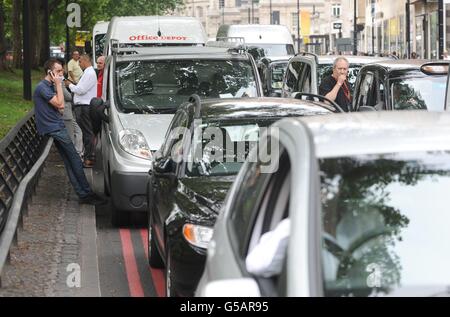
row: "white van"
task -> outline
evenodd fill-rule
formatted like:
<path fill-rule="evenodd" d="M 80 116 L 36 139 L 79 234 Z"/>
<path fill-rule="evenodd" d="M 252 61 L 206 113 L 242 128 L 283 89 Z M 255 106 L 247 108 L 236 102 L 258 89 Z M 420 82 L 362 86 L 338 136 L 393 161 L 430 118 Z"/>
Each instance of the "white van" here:
<path fill-rule="evenodd" d="M 221 25 L 218 30 L 216 37 L 218 41 L 222 38 L 243 38 L 246 45 L 257 46 L 263 48 L 265 51 L 265 56 L 269 57 L 282 56 L 295 55 L 294 42 L 291 34 L 288 28 L 283 25 L 270 25 L 250 24 L 244 25 Z"/>
<path fill-rule="evenodd" d="M 109 22 L 107 21 L 100 21 L 95 24 L 95 25 L 93 29 L 92 38 L 93 48 L 92 52 L 93 64 L 94 68 L 97 68 L 97 64 L 96 62 L 98 57 L 102 55 L 103 55 L 105 39 L 108 28 Z"/>
<path fill-rule="evenodd" d="M 128 16 L 126 17 L 114 17 L 112 18 L 107 31 L 104 55 L 111 55 L 111 50 L 110 43 L 111 39 L 118 40 L 122 48 L 123 47 L 164 46 L 188 46 L 199 45 L 204 46 L 207 41 L 206 31 L 200 21 L 195 18 L 191 17 L 161 16 Z"/>

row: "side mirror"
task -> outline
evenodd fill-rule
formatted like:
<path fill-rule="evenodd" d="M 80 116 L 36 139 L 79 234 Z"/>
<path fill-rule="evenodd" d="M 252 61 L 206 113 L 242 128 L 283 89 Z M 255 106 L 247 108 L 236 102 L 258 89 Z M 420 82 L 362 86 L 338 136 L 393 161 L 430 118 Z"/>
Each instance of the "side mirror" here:
<path fill-rule="evenodd" d="M 99 118 L 103 121 L 107 123 L 109 123 L 109 115 L 105 114 L 104 110 L 109 108 L 111 106 L 110 105 L 109 101 L 105 102 L 100 98 L 92 98 L 90 102 L 91 111 L 91 118 L 94 119 L 93 116 L 97 118 Z"/>
<path fill-rule="evenodd" d="M 163 159 L 158 161 L 153 164 L 153 171 L 150 173 L 152 174 L 156 177 L 161 178 L 172 180 L 176 180 L 175 167 L 175 163 L 172 159 L 168 158 L 170 159 Z"/>
<path fill-rule="evenodd" d="M 258 284 L 254 279 L 250 278 L 239 278 L 241 279 L 236 279 L 220 280 L 207 283 L 204 288 L 199 290 L 197 296 L 206 297 L 261 297 Z"/>

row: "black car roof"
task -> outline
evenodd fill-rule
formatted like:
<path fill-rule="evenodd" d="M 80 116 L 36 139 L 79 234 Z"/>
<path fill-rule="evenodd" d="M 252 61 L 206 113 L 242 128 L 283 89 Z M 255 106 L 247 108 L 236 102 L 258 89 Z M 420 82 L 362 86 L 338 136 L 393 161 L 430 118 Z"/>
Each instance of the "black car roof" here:
<path fill-rule="evenodd" d="M 415 59 L 404 59 L 400 60 L 395 60 L 379 62 L 372 63 L 363 67 L 383 67 L 388 72 L 392 71 L 403 70 L 416 70 L 420 71 L 422 66 L 425 64 L 433 63 L 438 64 L 447 64 L 450 62 L 443 60 L 435 60 Z"/>
<path fill-rule="evenodd" d="M 209 99 L 206 101 L 202 101 L 200 115 L 201 119 L 213 121 L 220 120 L 225 120 L 259 118 L 264 119 L 288 117 L 291 116 L 301 116 L 327 114 L 334 112 L 334 108 L 322 102 L 308 101 L 290 98 L 270 98 L 263 97 L 259 98 L 245 98 Z"/>

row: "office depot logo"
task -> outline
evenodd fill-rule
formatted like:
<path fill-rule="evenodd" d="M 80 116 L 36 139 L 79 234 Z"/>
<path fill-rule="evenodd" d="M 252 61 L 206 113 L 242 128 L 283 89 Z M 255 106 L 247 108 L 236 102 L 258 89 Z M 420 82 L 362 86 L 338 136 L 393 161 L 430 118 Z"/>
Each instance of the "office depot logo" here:
<path fill-rule="evenodd" d="M 185 41 L 189 38 L 188 37 L 184 36 L 158 36 L 138 35 L 133 35 L 129 37 L 130 42 L 131 41 Z"/>

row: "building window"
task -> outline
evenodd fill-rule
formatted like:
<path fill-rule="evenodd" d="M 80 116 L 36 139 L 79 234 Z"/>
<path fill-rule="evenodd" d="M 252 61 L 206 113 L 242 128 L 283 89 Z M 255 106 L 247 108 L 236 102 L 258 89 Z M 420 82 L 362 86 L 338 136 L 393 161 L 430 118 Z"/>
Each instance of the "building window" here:
<path fill-rule="evenodd" d="M 225 5 L 225 0 L 219 0 L 219 9 L 222 9 Z"/>
<path fill-rule="evenodd" d="M 280 11 L 273 11 L 273 19 L 272 17 L 273 21 L 273 24 L 277 24 L 276 25 L 280 24 Z"/>
<path fill-rule="evenodd" d="M 333 4 L 332 7 L 332 16 L 335 17 L 340 17 L 341 13 L 341 5 L 339 4 Z"/>
<path fill-rule="evenodd" d="M 293 12 L 295 13 L 291 13 L 292 27 L 293 30 L 296 31 L 297 31 L 298 25 L 298 17 L 297 12 Z"/>
<path fill-rule="evenodd" d="M 235 0 L 235 6 L 237 7 L 241 7 L 242 5 L 242 0 Z"/>

